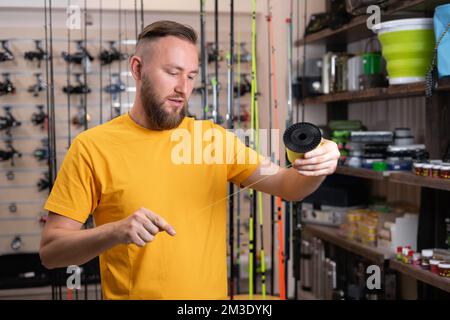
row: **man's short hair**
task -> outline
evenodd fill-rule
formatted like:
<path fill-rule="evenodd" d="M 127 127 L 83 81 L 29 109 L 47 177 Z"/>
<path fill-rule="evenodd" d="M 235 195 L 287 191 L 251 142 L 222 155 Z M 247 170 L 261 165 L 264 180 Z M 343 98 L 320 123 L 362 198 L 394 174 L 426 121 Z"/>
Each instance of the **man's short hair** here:
<path fill-rule="evenodd" d="M 160 20 L 162 21 L 157 21 L 145 27 L 139 35 L 137 40 L 136 49 L 142 44 L 164 37 L 169 36 L 173 36 L 190 42 L 195 45 L 197 44 L 197 35 L 193 28 L 189 26 L 178 23 L 173 21 L 165 20 Z"/>

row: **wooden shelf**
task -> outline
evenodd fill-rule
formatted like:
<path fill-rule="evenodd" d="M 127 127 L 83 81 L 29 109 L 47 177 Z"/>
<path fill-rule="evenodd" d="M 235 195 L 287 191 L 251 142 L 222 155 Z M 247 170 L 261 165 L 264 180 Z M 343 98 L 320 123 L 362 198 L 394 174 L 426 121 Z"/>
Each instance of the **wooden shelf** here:
<path fill-rule="evenodd" d="M 324 95 L 313 97 L 305 98 L 305 104 L 320 104 L 336 102 L 360 102 L 375 101 L 399 98 L 425 96 L 425 82 L 416 83 L 401 85 L 394 85 L 387 88 L 373 88 L 361 91 L 345 92 Z M 444 79 L 438 83 L 437 91 L 450 91 L 450 79 Z"/>
<path fill-rule="evenodd" d="M 442 277 L 431 272 L 427 270 L 423 270 L 415 267 L 411 265 L 405 264 L 398 261 L 392 259 L 390 262 L 390 268 L 404 274 L 445 291 L 450 292 L 450 279 Z"/>
<path fill-rule="evenodd" d="M 336 174 L 339 174 L 357 177 L 375 180 L 385 180 L 389 182 L 411 185 L 441 190 L 450 191 L 450 180 L 448 180 L 437 178 L 425 177 L 421 177 L 409 172 L 398 172 L 392 171 L 378 172 L 373 170 L 357 168 L 345 167 L 341 166 L 336 169 Z"/>
<path fill-rule="evenodd" d="M 339 235 L 337 228 L 309 224 L 305 224 L 305 230 L 311 234 L 323 240 L 334 244 L 346 250 L 359 255 L 371 261 L 379 264 L 383 264 L 387 260 L 391 258 L 393 254 L 387 250 L 383 250 L 378 248 L 367 246 L 358 242 L 349 240 Z"/>
<path fill-rule="evenodd" d="M 336 171 L 337 174 L 341 174 L 351 176 L 369 179 L 376 180 L 384 180 L 386 177 L 387 172 L 380 172 L 368 169 L 358 168 L 354 168 L 342 166 L 339 166 Z"/>
<path fill-rule="evenodd" d="M 391 172 L 388 179 L 392 182 L 404 184 L 430 188 L 435 189 L 450 191 L 450 180 L 440 179 L 441 178 L 423 177 L 417 176 L 414 174 L 407 172 Z"/>
<path fill-rule="evenodd" d="M 297 40 L 294 45 L 301 46 L 305 43 L 308 44 L 316 43 L 324 44 L 343 44 L 353 42 L 371 37 L 375 35 L 372 31 L 368 29 L 366 24 L 367 18 L 366 14 L 354 18 L 347 24 L 338 29 L 334 30 L 328 28 L 307 36 L 303 39 Z M 441 0 L 401 0 L 399 1 L 393 1 L 392 3 L 386 11 L 382 12 L 382 21 L 393 20 L 391 19 L 400 18 L 398 15 L 400 11 L 418 11 L 428 13 L 431 18 L 434 8 L 438 5 L 447 3 L 447 1 Z M 416 13 L 414 17 L 419 16 Z"/>

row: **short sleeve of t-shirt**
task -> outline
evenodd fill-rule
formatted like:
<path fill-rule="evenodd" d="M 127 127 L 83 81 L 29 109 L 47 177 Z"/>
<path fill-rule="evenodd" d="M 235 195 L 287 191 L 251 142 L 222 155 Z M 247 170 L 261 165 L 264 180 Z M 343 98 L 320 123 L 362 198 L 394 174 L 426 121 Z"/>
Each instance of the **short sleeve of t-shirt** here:
<path fill-rule="evenodd" d="M 244 142 L 238 137 L 235 134 L 220 127 L 225 133 L 226 140 L 227 176 L 227 180 L 239 185 L 253 174 L 263 161 L 263 158 L 254 150 L 246 146 Z"/>
<path fill-rule="evenodd" d="M 82 223 L 84 223 L 97 206 L 99 199 L 99 194 L 94 177 L 94 173 L 92 161 L 86 147 L 81 139 L 77 137 L 72 143 L 64 159 L 48 199 L 44 207 L 47 210 L 70 218 Z"/>

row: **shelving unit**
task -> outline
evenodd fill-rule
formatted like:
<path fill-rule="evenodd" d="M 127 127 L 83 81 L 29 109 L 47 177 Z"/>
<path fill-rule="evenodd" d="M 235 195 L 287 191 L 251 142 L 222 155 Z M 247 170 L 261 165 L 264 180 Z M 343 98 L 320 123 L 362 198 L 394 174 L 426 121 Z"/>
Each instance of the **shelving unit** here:
<path fill-rule="evenodd" d="M 360 40 L 365 39 L 374 35 L 372 31 L 368 29 L 366 23 L 367 17 L 364 15 L 355 18 L 340 28 L 335 30 L 328 28 L 307 36 L 303 39 L 296 41 L 295 45 L 300 46 L 304 44 L 339 44 L 353 42 Z M 440 0 L 402 0 L 400 1 L 391 1 L 391 3 L 388 10 L 382 11 L 382 15 L 383 21 L 399 17 L 399 12 L 404 11 L 415 11 L 417 17 L 417 12 L 422 12 L 426 15 L 432 15 L 433 8 L 438 5 L 447 3 L 446 1 Z"/>
<path fill-rule="evenodd" d="M 372 170 L 367 169 L 346 167 L 341 166 L 337 168 L 336 173 L 349 176 L 358 177 L 373 180 L 385 181 L 428 188 L 442 190 L 450 191 L 450 180 L 448 180 L 437 178 L 425 177 L 421 177 L 409 172 L 397 172 L 391 171 L 380 172 Z"/>
<path fill-rule="evenodd" d="M 390 268 L 415 279 L 423 282 L 443 290 L 450 293 L 450 278 L 445 278 L 435 274 L 427 270 L 423 270 L 415 267 L 411 265 L 405 264 L 398 261 L 392 259 L 389 263 Z"/>
<path fill-rule="evenodd" d="M 327 121 L 334 120 L 349 120 L 349 104 L 353 103 L 385 101 L 402 98 L 423 97 L 423 105 L 425 117 L 424 142 L 432 160 L 441 158 L 450 142 L 450 127 L 447 116 L 450 112 L 450 79 L 441 79 L 431 99 L 425 97 L 425 82 L 392 86 L 385 88 L 374 88 L 361 91 L 343 92 L 304 98 L 305 105 L 311 105 L 326 104 Z M 392 253 L 351 241 L 341 236 L 336 228 L 324 226 L 305 224 L 303 229 L 306 234 L 312 235 L 372 262 L 382 264 L 386 267 L 440 289 L 450 293 L 450 280 L 438 276 L 427 271 L 417 269 L 409 265 L 405 265 L 392 259 Z M 411 172 L 379 172 L 367 169 L 344 167 L 337 167 L 336 174 L 361 178 L 366 180 L 416 186 L 421 188 L 421 201 L 437 201 L 447 196 L 441 193 L 450 191 L 450 181 L 437 178 L 420 177 Z M 363 15 L 353 18 L 350 22 L 335 30 L 328 28 L 295 41 L 295 46 L 323 45 L 326 51 L 337 52 L 347 52 L 349 43 L 372 38 L 376 35 L 366 26 L 367 16 Z M 382 10 L 381 21 L 414 17 L 433 17 L 435 7 L 449 2 L 440 0 L 409 0 L 399 1 L 391 0 L 387 9 Z M 432 215 L 428 215 L 421 212 L 420 219 L 431 219 Z"/>
<path fill-rule="evenodd" d="M 306 98 L 305 101 L 306 104 L 319 104 L 335 102 L 362 102 L 375 101 L 407 97 L 419 97 L 425 95 L 425 83 L 415 83 L 413 84 L 397 85 L 384 88 L 373 88 L 361 91 L 335 93 Z M 437 91 L 450 91 L 450 79 L 444 79 L 438 83 Z"/>
<path fill-rule="evenodd" d="M 387 250 L 384 250 L 379 248 L 371 247 L 355 241 L 349 240 L 342 236 L 338 233 L 338 229 L 332 227 L 315 225 L 309 224 L 305 224 L 304 230 L 312 235 L 334 244 L 346 250 L 361 256 L 371 261 L 382 265 L 385 261 L 391 258 L 393 254 Z"/>

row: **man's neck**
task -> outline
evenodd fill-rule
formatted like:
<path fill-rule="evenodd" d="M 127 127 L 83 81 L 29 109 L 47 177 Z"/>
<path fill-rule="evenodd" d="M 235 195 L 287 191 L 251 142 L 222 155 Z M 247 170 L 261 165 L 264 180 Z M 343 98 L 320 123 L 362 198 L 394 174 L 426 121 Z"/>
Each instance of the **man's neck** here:
<path fill-rule="evenodd" d="M 145 112 L 142 107 L 142 106 L 138 100 L 136 99 L 129 113 L 130 116 L 133 121 L 142 127 L 149 129 L 152 129 L 150 124 L 148 122 Z"/>

